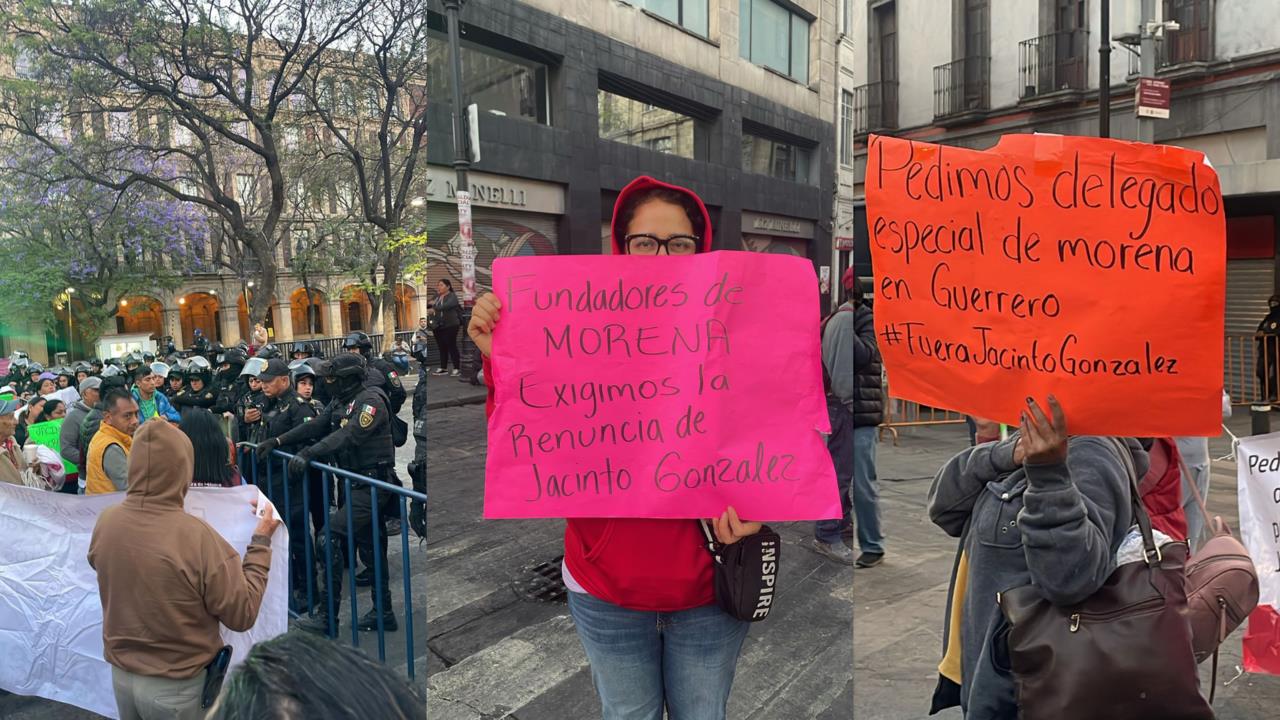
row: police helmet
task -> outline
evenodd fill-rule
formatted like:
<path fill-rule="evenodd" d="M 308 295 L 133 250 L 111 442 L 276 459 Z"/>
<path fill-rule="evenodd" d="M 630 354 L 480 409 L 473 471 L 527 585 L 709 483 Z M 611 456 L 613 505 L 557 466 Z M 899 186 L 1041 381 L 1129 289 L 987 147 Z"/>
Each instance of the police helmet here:
<path fill-rule="evenodd" d="M 314 380 L 317 376 L 317 372 L 314 368 L 307 360 L 300 359 L 289 362 L 289 368 L 291 372 L 291 381 L 296 385 L 299 379 L 306 377 L 310 377 Z"/>
<path fill-rule="evenodd" d="M 254 357 L 267 360 L 281 358 L 281 353 L 278 347 L 273 343 L 268 343 L 259 348 Z"/>
<path fill-rule="evenodd" d="M 202 356 L 196 356 L 187 361 L 184 374 L 189 379 L 202 379 L 207 385 L 211 375 L 212 368 L 208 360 Z"/>
<path fill-rule="evenodd" d="M 259 357 L 255 357 L 247 360 L 244 364 L 244 366 L 239 375 L 244 376 L 256 377 L 266 369 L 269 360 Z"/>
<path fill-rule="evenodd" d="M 342 347 L 345 349 L 357 348 L 362 351 L 372 350 L 373 346 L 371 339 L 366 333 L 360 331 L 356 331 L 347 335 L 344 339 Z"/>
<path fill-rule="evenodd" d="M 223 362 L 236 367 L 241 367 L 247 362 L 248 356 L 244 349 L 237 347 L 233 347 L 225 351 L 223 358 Z"/>
<path fill-rule="evenodd" d="M 365 361 L 361 356 L 350 353 L 344 353 L 322 363 L 319 373 L 322 377 L 340 379 L 354 377 L 364 378 L 366 371 Z"/>

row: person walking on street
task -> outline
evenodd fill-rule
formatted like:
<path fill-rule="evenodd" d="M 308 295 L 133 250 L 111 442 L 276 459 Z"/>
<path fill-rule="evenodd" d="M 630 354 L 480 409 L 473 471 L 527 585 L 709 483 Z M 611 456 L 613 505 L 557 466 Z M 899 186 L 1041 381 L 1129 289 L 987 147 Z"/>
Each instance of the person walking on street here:
<path fill-rule="evenodd" d="M 261 459 L 278 447 L 292 447 L 314 442 L 298 451 L 288 465 L 289 473 L 302 477 L 312 460 L 328 461 L 345 470 L 396 485 L 400 484 L 394 473 L 395 456 L 387 402 L 382 390 L 366 386 L 366 370 L 363 357 L 357 353 L 342 353 L 322 364 L 320 373 L 330 388 L 331 401 L 317 418 L 258 445 L 257 454 Z M 386 631 L 396 631 L 398 626 L 391 602 L 387 557 L 387 534 L 379 528 L 377 548 L 373 547 L 373 500 L 366 489 L 362 488 L 347 499 L 351 506 L 353 526 L 348 527 L 346 511 L 334 512 L 329 520 L 332 545 L 328 547 L 321 541 L 317 555 L 319 564 L 331 557 L 333 565 L 333 598 L 321 598 L 317 616 L 300 621 L 299 627 L 316 632 L 329 633 L 331 620 L 336 634 L 339 624 L 338 616 L 330 617 L 328 608 L 330 600 L 336 611 L 340 606 L 342 580 L 346 566 L 357 559 L 347 557 L 347 536 L 352 533 L 359 557 L 373 559 L 376 551 L 383 570 L 381 586 L 371 588 L 373 607 L 359 620 L 358 629 L 364 631 L 378 630 L 380 621 Z M 397 499 L 390 493 L 382 493 L 377 499 L 379 519 L 391 517 Z"/>
<path fill-rule="evenodd" d="M 184 500 L 193 477 L 194 455 L 190 441 L 180 429 L 166 422 L 148 422 L 138 431 L 130 464 L 127 491 L 124 501 L 103 511 L 91 535 L 87 562 L 96 571 L 103 614 L 104 657 L 112 667 L 112 683 L 120 718 L 127 720 L 170 718 L 197 720 L 206 716 L 201 704 L 208 668 L 223 646 L 218 625 L 243 633 L 255 624 L 268 582 L 272 536 L 279 524 L 271 509 L 259 520 L 244 557 L 203 520 L 184 511 Z"/>
<path fill-rule="evenodd" d="M 854 334 L 850 331 L 853 326 L 856 294 L 853 288 L 852 267 L 841 280 L 849 299 L 824 321 L 821 334 L 824 383 L 832 431 L 828 439 L 828 447 L 836 473 L 844 517 L 840 520 L 823 520 L 815 523 L 815 536 L 812 547 L 819 553 L 842 564 L 855 565 L 854 552 L 843 542 L 843 533 L 848 527 L 850 510 L 861 510 L 856 524 L 864 556 L 864 566 L 876 565 L 876 555 L 866 555 L 869 549 L 884 554 L 879 539 L 878 506 L 874 483 L 874 457 L 872 461 L 871 507 L 875 514 L 868 519 L 866 512 L 867 494 L 863 489 L 854 490 L 854 405 L 855 401 Z M 861 422 L 878 424 L 881 418 L 873 417 L 870 399 L 863 399 Z"/>
<path fill-rule="evenodd" d="M 459 329 L 461 325 L 461 305 L 449 279 L 441 279 L 437 284 L 437 296 L 429 312 L 436 318 L 434 333 L 440 355 L 439 368 L 434 374 L 439 375 L 448 374 L 458 377 L 461 368 L 458 344 Z M 452 361 L 454 369 L 449 372 L 448 365 Z"/>
<path fill-rule="evenodd" d="M 833 412 L 829 448 L 839 472 L 850 473 L 851 501 L 860 553 L 854 564 L 860 568 L 874 567 L 882 562 L 885 554 L 876 468 L 876 448 L 878 428 L 883 419 L 884 400 L 881 359 L 876 343 L 872 309 L 861 300 L 852 266 L 842 275 L 842 285 L 850 297 L 828 323 L 823 338 L 824 367 L 829 368 L 831 395 L 846 411 L 842 414 Z M 824 544 L 839 553 L 835 543 L 839 539 L 829 536 L 817 538 L 815 545 L 821 552 Z M 834 558 L 846 562 L 846 557 L 828 553 Z"/>
<path fill-rule="evenodd" d="M 715 605 L 712 562 L 700 524 L 692 520 L 621 518 L 569 518 L 566 523 L 563 567 L 569 610 L 588 659 L 605 720 L 658 720 L 665 709 L 673 719 L 724 720 L 738 660 L 749 626 Z M 611 229 L 614 253 L 664 257 L 689 256 L 712 249 L 712 227 L 706 207 L 693 191 L 641 176 L 621 191 L 615 205 Z M 468 331 L 486 360 L 492 348 L 492 335 L 502 304 L 492 292 L 478 299 Z M 731 506 L 710 523 L 720 544 L 732 544 L 760 531 L 762 524 L 740 519 Z M 489 385 L 488 411 L 492 413 L 494 390 L 491 371 L 483 373 Z"/>
<path fill-rule="evenodd" d="M 100 494 L 126 490 L 128 481 L 128 466 L 134 435 L 139 426 L 139 414 L 138 405 L 132 396 L 123 391 L 114 390 L 104 399 L 104 412 L 101 423 L 90 444 L 86 456 L 86 494 Z"/>

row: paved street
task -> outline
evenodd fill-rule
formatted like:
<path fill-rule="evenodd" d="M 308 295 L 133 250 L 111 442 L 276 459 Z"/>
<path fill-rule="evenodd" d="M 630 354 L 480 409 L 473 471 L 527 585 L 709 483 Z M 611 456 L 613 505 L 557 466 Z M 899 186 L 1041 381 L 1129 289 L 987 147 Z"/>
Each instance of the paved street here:
<path fill-rule="evenodd" d="M 564 603 L 521 600 L 511 586 L 522 569 L 562 554 L 563 521 L 485 521 L 481 519 L 485 437 L 483 409 L 466 407 L 434 412 L 430 426 L 431 456 L 428 562 L 431 569 L 427 611 L 429 634 L 429 717 L 433 720 L 478 720 L 482 718 L 517 718 L 521 720 L 590 720 L 601 716 L 586 662 Z M 800 547 L 811 535 L 810 525 L 793 523 L 778 527 L 784 541 L 779 595 L 770 618 L 752 629 L 739 664 L 728 716 L 734 718 L 848 720 L 852 691 L 850 613 L 852 569 L 839 567 Z"/>
<path fill-rule="evenodd" d="M 926 717 L 935 683 L 942 645 L 941 633 L 946 598 L 956 544 L 927 519 L 925 498 L 936 468 L 968 443 L 963 425 L 904 430 L 896 448 L 887 435 L 879 447 L 878 462 L 888 553 L 882 567 L 858 571 L 854 586 L 855 614 L 855 717 L 859 720 L 903 720 Z M 1280 703 L 1280 677 L 1261 675 L 1238 676 L 1241 629 L 1224 643 L 1220 663 L 1218 692 L 1214 707 L 1219 720 L 1258 720 L 1275 717 Z M 1237 516 L 1235 466 L 1233 461 L 1214 462 L 1209 510 L 1234 524 Z M 1210 443 L 1214 458 L 1230 453 L 1229 440 L 1218 439 Z M 1232 420 L 1233 433 L 1248 434 L 1248 415 Z M 957 720 L 962 717 L 958 709 L 934 716 L 943 720 Z M 1209 662 L 1201 667 L 1203 683 L 1209 682 Z"/>

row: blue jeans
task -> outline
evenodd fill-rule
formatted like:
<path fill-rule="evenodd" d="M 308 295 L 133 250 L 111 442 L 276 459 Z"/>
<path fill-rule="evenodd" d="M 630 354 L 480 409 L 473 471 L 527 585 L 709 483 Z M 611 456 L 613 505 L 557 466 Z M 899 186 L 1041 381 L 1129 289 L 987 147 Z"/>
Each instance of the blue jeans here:
<path fill-rule="evenodd" d="M 828 409 L 832 430 L 827 443 L 834 467 L 841 501 L 842 517 L 838 520 L 820 520 L 815 523 L 815 539 L 833 546 L 843 541 L 842 532 L 851 524 L 852 498 L 851 488 L 853 475 L 852 440 L 852 415 L 848 408 L 835 399 L 828 397 Z"/>
<path fill-rule="evenodd" d="M 880 554 L 884 552 L 876 468 L 877 426 L 854 427 L 851 434 L 852 446 L 851 453 L 853 469 L 852 498 L 858 543 L 862 552 Z"/>
<path fill-rule="evenodd" d="M 568 592 L 569 609 L 590 664 L 594 684 L 602 702 L 603 720 L 662 720 L 664 706 L 671 720 L 723 720 L 741 648 L 750 624 L 734 619 L 714 605 L 676 612 L 650 612 L 630 610 L 583 593 Z"/>

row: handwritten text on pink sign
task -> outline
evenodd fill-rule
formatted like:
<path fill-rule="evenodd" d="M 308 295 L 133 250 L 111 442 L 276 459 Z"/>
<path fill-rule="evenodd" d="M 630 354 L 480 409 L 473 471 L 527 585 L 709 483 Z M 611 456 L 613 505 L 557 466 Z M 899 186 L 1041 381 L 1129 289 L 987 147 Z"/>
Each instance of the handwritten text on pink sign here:
<path fill-rule="evenodd" d="M 485 517 L 606 517 L 693 518 L 718 516 L 729 505 L 751 520 L 809 520 L 839 517 L 840 507 L 832 463 L 821 435 L 830 428 L 822 388 L 817 283 L 812 265 L 802 258 L 735 252 L 719 252 L 691 257 L 559 257 L 502 259 L 495 262 L 493 286 L 504 307 L 494 337 L 492 365 L 496 409 L 490 419 L 485 502 Z"/>

